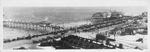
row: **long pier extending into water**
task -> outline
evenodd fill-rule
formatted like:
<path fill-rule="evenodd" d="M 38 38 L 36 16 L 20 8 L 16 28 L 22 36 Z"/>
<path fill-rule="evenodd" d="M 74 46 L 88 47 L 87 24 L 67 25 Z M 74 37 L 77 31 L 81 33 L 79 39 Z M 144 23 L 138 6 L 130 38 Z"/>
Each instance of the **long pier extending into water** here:
<path fill-rule="evenodd" d="M 7 20 L 3 21 L 3 26 L 6 27 L 14 28 L 25 29 L 38 31 L 43 32 L 47 32 L 59 30 L 64 28 L 58 26 L 52 25 L 50 24 L 52 23 L 43 23 L 33 22 L 19 21 L 5 21 Z"/>

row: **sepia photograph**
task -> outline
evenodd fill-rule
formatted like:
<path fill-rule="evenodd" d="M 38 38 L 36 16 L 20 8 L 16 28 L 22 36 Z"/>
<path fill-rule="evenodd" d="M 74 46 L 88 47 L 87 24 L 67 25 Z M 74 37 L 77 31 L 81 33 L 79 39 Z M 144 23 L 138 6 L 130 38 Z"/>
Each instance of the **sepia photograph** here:
<path fill-rule="evenodd" d="M 6 50 L 47 50 L 72 49 L 80 50 L 83 49 L 114 49 L 112 50 L 121 49 L 130 49 L 141 50 L 148 49 L 148 12 L 147 7 L 143 6 L 112 6 L 108 7 L 4 7 L 3 10 L 3 49 Z"/>

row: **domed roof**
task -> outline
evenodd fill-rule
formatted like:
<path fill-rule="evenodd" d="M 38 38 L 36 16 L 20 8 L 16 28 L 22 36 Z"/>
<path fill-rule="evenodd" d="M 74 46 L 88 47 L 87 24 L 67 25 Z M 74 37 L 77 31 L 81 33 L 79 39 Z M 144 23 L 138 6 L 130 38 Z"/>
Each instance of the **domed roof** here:
<path fill-rule="evenodd" d="M 107 12 L 98 12 L 92 15 L 94 16 L 91 17 L 96 18 L 106 18 L 107 16 Z"/>

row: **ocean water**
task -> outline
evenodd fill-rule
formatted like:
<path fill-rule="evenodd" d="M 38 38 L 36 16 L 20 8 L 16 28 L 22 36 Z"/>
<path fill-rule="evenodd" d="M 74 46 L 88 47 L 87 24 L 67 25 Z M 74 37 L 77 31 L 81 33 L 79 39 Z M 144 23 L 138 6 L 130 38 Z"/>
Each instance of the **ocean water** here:
<path fill-rule="evenodd" d="M 16 7 L 17 8 L 12 7 L 11 9 L 9 8 L 5 8 L 4 11 L 4 17 L 5 15 L 4 19 L 8 19 L 22 21 L 31 21 L 36 22 L 45 21 L 53 23 L 62 22 L 66 22 L 77 21 L 82 20 L 87 18 L 91 18 L 89 17 L 93 16 L 91 15 L 97 11 L 90 11 L 82 9 L 74 8 L 61 8 L 53 7 L 55 8 L 47 7 L 42 7 L 44 8 L 36 7 L 20 7 L 22 8 L 18 7 L 20 8 Z"/>

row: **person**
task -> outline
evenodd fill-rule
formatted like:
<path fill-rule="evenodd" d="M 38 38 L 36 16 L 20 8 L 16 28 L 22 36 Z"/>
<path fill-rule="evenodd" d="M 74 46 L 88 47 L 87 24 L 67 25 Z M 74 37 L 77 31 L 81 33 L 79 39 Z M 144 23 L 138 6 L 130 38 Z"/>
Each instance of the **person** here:
<path fill-rule="evenodd" d="M 134 49 L 138 49 L 137 45 Z"/>
<path fill-rule="evenodd" d="M 113 46 L 113 50 L 114 49 L 117 47 L 116 44 Z"/>
<path fill-rule="evenodd" d="M 133 29 L 129 29 L 131 30 L 130 34 L 132 35 L 136 35 L 134 33 L 134 30 Z"/>
<path fill-rule="evenodd" d="M 120 43 L 119 46 L 120 49 L 123 49 L 123 44 Z"/>
<path fill-rule="evenodd" d="M 17 48 L 20 49 L 27 49 L 24 47 L 19 47 L 21 48 Z"/>
<path fill-rule="evenodd" d="M 110 37 L 109 31 L 106 31 L 106 36 Z"/>
<path fill-rule="evenodd" d="M 141 43 L 143 43 L 143 38 L 141 38 Z"/>
<path fill-rule="evenodd" d="M 32 38 L 30 34 L 24 39 L 31 39 Z"/>
<path fill-rule="evenodd" d="M 109 46 L 110 44 L 109 40 L 106 40 L 106 45 Z"/>
<path fill-rule="evenodd" d="M 113 36 L 120 35 L 121 35 L 121 30 L 117 30 L 115 35 Z"/>
<path fill-rule="evenodd" d="M 102 40 L 102 44 L 104 39 L 105 40 L 107 39 L 105 38 L 108 38 L 101 33 L 100 33 L 96 35 L 96 41 L 99 42 L 97 41 Z"/>
<path fill-rule="evenodd" d="M 132 29 L 128 27 L 126 30 L 127 33 L 129 33 L 129 35 L 134 35 L 133 29 Z"/>

